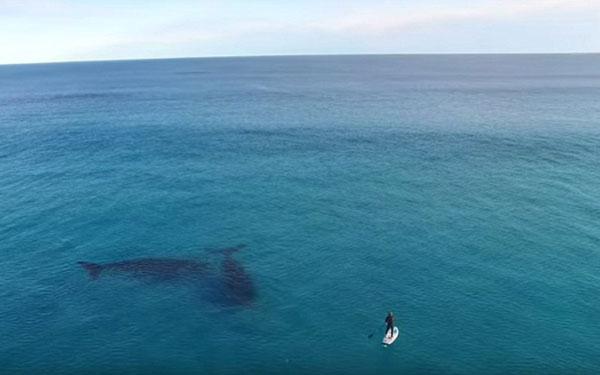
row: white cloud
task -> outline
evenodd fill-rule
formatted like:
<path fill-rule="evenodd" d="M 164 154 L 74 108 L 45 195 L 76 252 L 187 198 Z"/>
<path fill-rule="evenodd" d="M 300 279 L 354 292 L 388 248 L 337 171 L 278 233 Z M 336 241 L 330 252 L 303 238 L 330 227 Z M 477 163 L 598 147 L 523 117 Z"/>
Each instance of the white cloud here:
<path fill-rule="evenodd" d="M 287 2 L 223 0 L 218 2 L 181 0 L 139 2 L 135 0 L 110 1 L 42 0 L 0 0 L 0 63 L 67 60 L 190 56 L 255 54 L 308 53 L 416 52 L 423 51 L 477 51 L 481 46 L 468 32 L 460 33 L 462 26 L 470 26 L 491 36 L 496 44 L 486 45 L 486 50 L 510 51 L 524 30 L 536 30 L 538 37 L 527 39 L 533 51 L 570 49 L 591 51 L 600 46 L 600 0 L 410 0 L 296 1 Z M 561 44 L 542 35 L 546 27 L 566 31 L 557 38 Z M 441 49 L 438 41 L 454 31 L 454 38 L 443 42 L 451 47 Z M 528 48 L 523 44 L 518 44 L 520 53 Z M 566 22 L 555 23 L 564 13 Z M 486 27 L 487 22 L 495 28 Z"/>
<path fill-rule="evenodd" d="M 373 11 L 372 8 L 355 11 L 349 14 L 320 21 L 312 24 L 314 28 L 329 32 L 379 33 L 429 25 L 438 25 L 443 23 L 459 21 L 511 20 L 516 18 L 554 11 L 565 11 L 587 9 L 600 13 L 600 0 L 502 0 L 500 1 L 490 1 L 476 5 L 450 6 L 434 6 L 413 8 L 403 7 L 379 7 L 377 11 Z"/>

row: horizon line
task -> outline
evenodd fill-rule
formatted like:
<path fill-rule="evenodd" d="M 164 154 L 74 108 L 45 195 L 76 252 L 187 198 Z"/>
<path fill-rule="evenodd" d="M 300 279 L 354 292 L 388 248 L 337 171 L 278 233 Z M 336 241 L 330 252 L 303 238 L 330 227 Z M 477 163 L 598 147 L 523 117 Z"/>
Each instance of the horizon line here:
<path fill-rule="evenodd" d="M 12 63 L 0 63 L 0 67 L 5 66 L 32 65 L 57 64 L 89 63 L 104 62 L 122 62 L 145 61 L 175 60 L 194 59 L 210 59 L 243 58 L 265 58 L 288 57 L 322 57 L 367 56 L 466 56 L 485 55 L 489 56 L 500 55 L 595 55 L 600 54 L 600 52 L 593 52 L 588 52 L 468 52 L 446 53 L 442 52 L 436 53 L 413 53 L 409 52 L 403 53 L 320 53 L 294 54 L 267 54 L 245 55 L 222 55 L 200 56 L 151 57 L 145 58 L 100 59 L 64 60 Z"/>

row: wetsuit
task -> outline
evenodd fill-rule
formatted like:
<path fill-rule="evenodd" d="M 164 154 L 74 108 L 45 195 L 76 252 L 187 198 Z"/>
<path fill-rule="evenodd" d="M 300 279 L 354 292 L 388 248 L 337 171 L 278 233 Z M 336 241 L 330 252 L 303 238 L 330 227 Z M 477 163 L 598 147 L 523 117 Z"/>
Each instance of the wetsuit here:
<path fill-rule="evenodd" d="M 394 323 L 394 319 L 393 315 L 388 314 L 388 315 L 385 320 L 386 325 L 387 323 L 386 332 L 386 336 L 388 331 L 390 332 L 390 336 L 393 336 Z"/>

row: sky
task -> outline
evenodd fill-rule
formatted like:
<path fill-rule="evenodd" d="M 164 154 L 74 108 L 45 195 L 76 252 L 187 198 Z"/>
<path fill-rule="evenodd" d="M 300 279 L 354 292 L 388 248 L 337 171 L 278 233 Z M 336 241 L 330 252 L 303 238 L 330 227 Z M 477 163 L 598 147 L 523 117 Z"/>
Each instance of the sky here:
<path fill-rule="evenodd" d="M 600 0 L 322 0 L 34 0 L 0 0 L 0 64 L 66 61 L 222 56 L 324 54 L 465 53 L 559 53 L 600 52 Z"/>

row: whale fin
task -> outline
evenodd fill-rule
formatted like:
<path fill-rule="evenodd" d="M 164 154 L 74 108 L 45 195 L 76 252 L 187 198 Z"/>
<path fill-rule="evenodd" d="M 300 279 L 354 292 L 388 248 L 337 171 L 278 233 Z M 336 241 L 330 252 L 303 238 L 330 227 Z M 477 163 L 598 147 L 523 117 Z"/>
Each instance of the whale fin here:
<path fill-rule="evenodd" d="M 221 249 L 219 250 L 222 252 L 227 256 L 231 255 L 233 253 L 246 247 L 248 246 L 245 244 L 240 244 L 232 247 Z"/>
<path fill-rule="evenodd" d="M 92 279 L 96 279 L 99 275 L 102 269 L 101 265 L 94 263 L 81 261 L 76 263 L 80 264 L 83 267 L 88 271 L 91 278 Z"/>
<path fill-rule="evenodd" d="M 247 247 L 249 245 L 243 244 L 233 246 L 224 248 L 220 248 L 210 249 L 211 252 L 224 254 L 227 256 L 242 249 Z"/>

